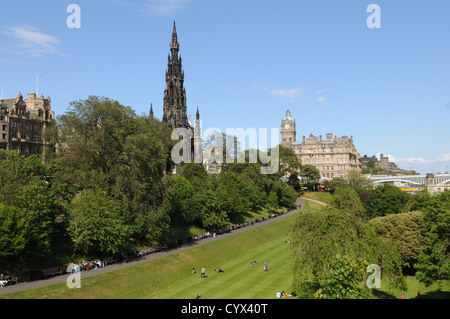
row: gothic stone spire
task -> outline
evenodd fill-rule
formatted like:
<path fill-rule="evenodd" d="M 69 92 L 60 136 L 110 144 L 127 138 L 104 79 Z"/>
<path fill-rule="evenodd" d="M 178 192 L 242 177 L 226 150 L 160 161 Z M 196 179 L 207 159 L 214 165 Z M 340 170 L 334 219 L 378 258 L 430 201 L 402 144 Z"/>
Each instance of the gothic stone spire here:
<path fill-rule="evenodd" d="M 163 120 L 168 124 L 171 129 L 181 127 L 192 128 L 188 120 L 187 113 L 186 92 L 184 88 L 184 74 L 182 67 L 181 59 L 178 55 L 179 50 L 179 46 L 175 22 L 172 35 L 172 40 L 170 47 L 171 54 L 169 54 L 168 63 L 168 67 L 166 73 L 166 85 L 164 93 L 164 109 Z"/>

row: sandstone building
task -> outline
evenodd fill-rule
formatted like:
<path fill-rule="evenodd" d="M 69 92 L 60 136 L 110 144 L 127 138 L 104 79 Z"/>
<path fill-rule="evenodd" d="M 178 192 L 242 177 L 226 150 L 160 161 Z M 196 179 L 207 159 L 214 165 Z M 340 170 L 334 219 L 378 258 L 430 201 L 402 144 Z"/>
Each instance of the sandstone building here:
<path fill-rule="evenodd" d="M 281 145 L 287 147 L 292 148 L 300 159 L 302 164 L 315 166 L 319 171 L 323 180 L 330 180 L 336 177 L 346 178 L 349 171 L 361 171 L 360 155 L 353 142 L 353 137 L 344 136 L 340 137 L 334 136 L 330 133 L 326 134 L 325 140 L 322 136 L 316 137 L 311 134 L 308 138 L 303 137 L 302 141 L 296 141 L 296 128 L 295 119 L 292 118 L 289 110 L 287 110 L 286 115 L 281 124 Z"/>
<path fill-rule="evenodd" d="M 41 156 L 45 151 L 44 146 L 45 144 L 42 137 L 43 132 L 50 122 L 55 119 L 54 111 L 51 110 L 51 101 L 50 96 L 46 98 L 42 95 L 38 98 L 34 92 L 28 94 L 25 100 L 20 92 L 16 98 L 0 99 L 0 149 L 15 150 L 21 155 L 29 156 L 33 154 Z"/>

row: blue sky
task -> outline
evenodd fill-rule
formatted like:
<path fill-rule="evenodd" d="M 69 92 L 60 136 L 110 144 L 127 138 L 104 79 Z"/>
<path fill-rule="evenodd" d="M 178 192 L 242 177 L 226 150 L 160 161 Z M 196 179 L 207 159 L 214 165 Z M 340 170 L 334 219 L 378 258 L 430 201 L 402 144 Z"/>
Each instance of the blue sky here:
<path fill-rule="evenodd" d="M 387 154 L 400 168 L 414 169 L 420 173 L 437 172 L 450 169 L 450 0 L 398 0 L 394 1 L 370 0 L 322 0 L 310 1 L 288 0 L 246 0 L 242 1 L 190 0 L 95 0 L 22 0 L 12 1 L 0 0 L 0 86 L 5 97 L 16 97 L 20 89 L 23 94 L 36 90 L 36 78 L 39 73 L 39 94 L 52 97 L 52 107 L 58 116 L 66 112 L 70 102 L 93 95 L 105 96 L 130 106 L 139 114 L 148 113 L 152 102 L 156 118 L 162 116 L 163 94 L 173 21 L 176 21 L 187 91 L 188 112 L 194 118 L 198 104 L 204 128 L 279 128 L 288 104 L 297 125 L 297 139 L 301 141 L 302 136 L 334 134 L 338 136 L 352 136 L 360 155 Z M 366 21 L 371 13 L 366 10 L 370 4 L 377 4 L 381 10 L 381 28 L 368 28 Z M 66 10 L 72 2 L 80 7 L 81 28 L 69 28 L 65 22 L 71 13 Z"/>

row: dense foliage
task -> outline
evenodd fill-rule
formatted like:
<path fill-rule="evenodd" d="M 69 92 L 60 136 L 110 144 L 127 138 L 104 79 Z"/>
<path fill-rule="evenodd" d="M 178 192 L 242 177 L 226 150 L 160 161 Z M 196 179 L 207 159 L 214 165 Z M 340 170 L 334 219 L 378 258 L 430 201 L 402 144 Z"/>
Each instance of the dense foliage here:
<path fill-rule="evenodd" d="M 325 289 L 323 285 L 330 280 L 330 265 L 343 262 L 340 258 L 345 258 L 345 262 L 362 264 L 366 268 L 373 263 L 381 266 L 385 281 L 398 285 L 403 285 L 401 274 L 401 260 L 399 255 L 393 248 L 386 245 L 377 235 L 374 228 L 357 215 L 346 209 L 331 206 L 313 213 L 300 212 L 295 224 L 291 230 L 294 258 L 294 283 L 298 290 L 303 290 L 314 284 L 319 284 L 323 292 L 318 292 L 318 296 L 331 289 L 331 286 Z M 348 284 L 352 286 L 351 296 L 357 297 L 357 286 L 361 286 L 364 278 L 364 273 L 358 270 L 358 274 L 349 274 L 352 278 Z M 337 281 L 336 285 L 343 284 Z M 340 271 L 335 268 L 335 272 Z M 355 284 L 354 279 L 358 279 Z"/>
<path fill-rule="evenodd" d="M 243 221 L 245 215 L 250 211 L 265 208 L 291 207 L 295 205 L 297 194 L 292 187 L 282 182 L 278 174 L 266 175 L 260 173 L 261 163 L 225 164 L 219 176 L 208 174 L 200 164 L 185 164 L 176 168 L 170 158 L 171 150 L 177 141 L 171 141 L 171 131 L 166 124 L 150 117 L 136 115 L 132 109 L 108 98 L 91 96 L 87 99 L 72 102 L 68 111 L 57 119 L 44 134 L 46 141 L 56 146 L 57 152 L 52 156 L 47 156 L 44 160 L 35 156 L 22 157 L 13 151 L 0 150 L 0 265 L 3 272 L 13 271 L 17 273 L 20 269 L 32 270 L 48 262 L 50 268 L 61 255 L 94 256 L 98 257 L 118 254 L 141 246 L 158 244 L 176 225 L 193 226 L 208 230 Z M 286 164 L 293 159 L 284 155 Z M 175 168 L 179 174 L 171 175 Z M 289 169 L 287 164 L 282 169 Z"/>
<path fill-rule="evenodd" d="M 432 196 L 425 192 L 420 194 L 413 195 L 405 193 L 395 186 L 386 185 L 373 188 L 358 173 L 354 172 L 346 180 L 339 178 L 334 179 L 328 184 L 333 194 L 331 203 L 326 209 L 312 213 L 300 213 L 291 233 L 293 242 L 294 264 L 294 284 L 303 291 L 310 291 L 309 297 L 313 295 L 318 298 L 358 298 L 371 296 L 365 288 L 364 278 L 368 276 L 361 265 L 376 264 L 380 266 L 384 284 L 405 285 L 401 275 L 416 275 L 419 280 L 427 285 L 450 279 L 450 256 L 449 252 L 450 224 L 450 192 L 448 191 Z"/>

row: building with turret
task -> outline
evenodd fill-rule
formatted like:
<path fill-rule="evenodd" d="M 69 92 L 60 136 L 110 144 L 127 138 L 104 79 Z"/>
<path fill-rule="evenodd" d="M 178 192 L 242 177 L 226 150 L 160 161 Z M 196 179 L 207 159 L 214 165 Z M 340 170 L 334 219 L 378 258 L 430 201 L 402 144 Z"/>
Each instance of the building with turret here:
<path fill-rule="evenodd" d="M 346 178 L 350 171 L 361 171 L 360 153 L 357 151 L 353 141 L 353 136 L 346 136 L 338 137 L 330 133 L 326 134 L 325 140 L 321 135 L 317 137 L 311 134 L 307 139 L 304 135 L 301 141 L 296 141 L 296 126 L 295 119 L 292 118 L 290 110 L 288 109 L 284 118 L 281 123 L 281 145 L 293 149 L 301 161 L 302 165 L 311 165 L 315 167 L 319 170 L 322 179 L 326 180 L 330 180 L 336 177 Z"/>
<path fill-rule="evenodd" d="M 43 156 L 45 151 L 44 147 L 46 144 L 43 139 L 42 135 L 47 126 L 55 119 L 55 114 L 51 107 L 51 101 L 50 97 L 44 98 L 44 96 L 37 97 L 34 92 L 29 93 L 25 100 L 20 92 L 15 98 L 10 98 L 0 99 L 0 149 L 13 150 L 24 156 L 33 155 Z"/>

